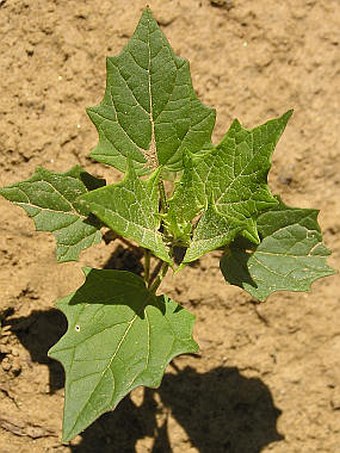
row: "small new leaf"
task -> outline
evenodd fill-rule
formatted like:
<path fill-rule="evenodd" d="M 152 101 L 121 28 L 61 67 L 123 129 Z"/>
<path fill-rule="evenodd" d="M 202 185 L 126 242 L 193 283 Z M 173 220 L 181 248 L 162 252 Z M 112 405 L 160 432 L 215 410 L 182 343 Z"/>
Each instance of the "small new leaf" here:
<path fill-rule="evenodd" d="M 65 173 L 55 173 L 43 168 L 37 168 L 33 176 L 29 179 L 1 189 L 0 194 L 8 200 L 23 208 L 34 221 L 37 230 L 52 232 L 56 238 L 57 246 L 56 250 L 57 260 L 61 262 L 77 260 L 81 251 L 101 241 L 100 224 L 96 219 L 89 215 L 89 211 L 78 205 L 76 200 L 79 196 L 105 184 L 105 181 L 93 177 L 78 166 Z"/>
<path fill-rule="evenodd" d="M 179 171 L 182 167 L 183 153 L 185 148 L 194 154 L 210 144 L 211 136 L 215 121 L 215 111 L 203 105 L 198 99 L 193 89 L 189 69 L 189 62 L 176 56 L 148 8 L 144 11 L 134 34 L 119 56 L 107 58 L 107 78 L 105 96 L 100 105 L 88 109 L 88 114 L 98 130 L 99 138 L 98 146 L 91 152 L 91 157 L 100 162 L 113 166 L 122 171 L 127 171 L 129 158 L 139 173 L 148 171 L 160 165 L 171 171 Z"/>
<path fill-rule="evenodd" d="M 275 208 L 259 216 L 257 223 L 262 241 L 259 246 L 249 250 L 243 249 L 236 242 L 222 258 L 221 263 L 221 270 L 226 280 L 230 283 L 241 287 L 250 293 L 255 299 L 263 300 L 272 293 L 279 290 L 300 291 L 308 291 L 312 283 L 319 278 L 334 274 L 334 270 L 327 265 L 327 257 L 330 253 L 323 243 L 321 233 L 317 220 L 318 210 L 290 208 L 281 203 Z"/>
<path fill-rule="evenodd" d="M 122 182 L 104 187 L 86 194 L 78 199 L 79 203 L 95 215 L 110 228 L 117 233 L 129 239 L 136 241 L 139 245 L 152 251 L 157 257 L 170 264 L 172 263 L 168 250 L 163 240 L 162 234 L 158 231 L 160 226 L 159 203 L 159 169 L 146 181 L 141 180 L 136 174 L 134 169 L 131 164 L 129 170 Z"/>
<path fill-rule="evenodd" d="M 58 305 L 68 319 L 68 331 L 49 352 L 50 357 L 58 360 L 63 364 L 66 374 L 64 419 L 63 426 L 63 441 L 70 440 L 82 431 L 103 413 L 115 408 L 125 395 L 138 386 L 143 385 L 154 388 L 159 386 L 166 367 L 173 358 L 180 354 L 197 352 L 198 346 L 192 338 L 193 316 L 166 296 L 156 296 L 147 290 L 142 279 L 131 273 L 124 271 L 86 269 L 86 282 L 77 292 L 61 300 Z"/>

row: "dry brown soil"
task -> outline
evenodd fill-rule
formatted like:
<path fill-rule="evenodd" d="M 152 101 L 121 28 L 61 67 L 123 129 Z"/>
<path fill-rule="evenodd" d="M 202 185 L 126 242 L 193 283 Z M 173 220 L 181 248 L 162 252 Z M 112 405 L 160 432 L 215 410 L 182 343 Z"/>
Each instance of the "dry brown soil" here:
<path fill-rule="evenodd" d="M 65 318 L 53 308 L 55 300 L 73 290 L 82 282 L 81 265 L 137 268 L 139 257 L 120 243 L 102 244 L 82 254 L 81 262 L 56 265 L 54 257 L 54 240 L 50 235 L 34 232 L 33 224 L 20 209 L 1 199 L 0 250 L 0 310 L 3 326 L 0 343 L 0 452 L 157 452 L 252 453 L 259 452 L 340 453 L 340 292 L 338 275 L 317 282 L 310 293 L 276 293 L 260 305 L 239 289 L 226 285 L 218 269 L 218 254 L 211 254 L 178 275 L 166 279 L 162 289 L 197 315 L 196 336 L 201 348 L 201 357 L 180 357 L 169 367 L 159 391 L 136 391 L 122 402 L 114 413 L 106 415 L 68 445 L 60 442 L 64 376 L 59 364 L 46 358 L 46 352 L 65 330 Z M 176 52 L 190 60 L 194 85 L 202 101 L 217 108 L 218 115 L 215 140 L 220 138 L 235 116 L 249 128 L 294 107 L 295 114 L 277 148 L 270 177 L 271 188 L 290 205 L 319 208 L 325 243 L 334 251 L 329 263 L 338 268 L 340 255 L 340 183 L 339 116 L 340 56 L 339 49 L 340 5 L 338 0 L 228 0 L 149 0 L 149 4 Z M 85 157 L 97 141 L 97 134 L 83 110 L 101 100 L 105 83 L 105 56 L 117 54 L 136 27 L 145 0 L 0 0 L 0 186 L 7 185 L 30 176 L 38 164 L 62 172 L 79 163 L 95 174 L 113 180 L 117 174 Z"/>

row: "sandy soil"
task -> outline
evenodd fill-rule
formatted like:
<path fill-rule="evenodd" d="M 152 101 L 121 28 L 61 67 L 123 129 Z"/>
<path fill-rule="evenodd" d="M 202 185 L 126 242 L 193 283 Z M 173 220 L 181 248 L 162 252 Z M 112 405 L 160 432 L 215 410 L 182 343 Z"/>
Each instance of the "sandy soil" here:
<path fill-rule="evenodd" d="M 253 453 L 258 452 L 335 453 L 340 451 L 340 288 L 338 275 L 317 282 L 309 294 L 276 293 L 260 306 L 239 289 L 227 286 L 219 272 L 217 254 L 211 254 L 163 284 L 163 290 L 197 315 L 196 337 L 201 347 L 201 357 L 181 357 L 170 366 L 159 391 L 136 391 L 122 402 L 115 413 L 104 416 L 70 444 L 62 445 L 60 440 L 63 400 L 63 372 L 59 364 L 46 358 L 47 349 L 64 333 L 66 324 L 62 315 L 53 308 L 54 300 L 76 288 L 82 282 L 81 265 L 136 268 L 139 259 L 122 244 L 99 245 L 83 254 L 80 263 L 55 264 L 54 241 L 48 234 L 35 233 L 32 222 L 20 209 L 0 199 L 1 218 L 0 253 L 0 311 L 3 325 L 0 342 L 0 452 L 156 452 Z M 329 262 L 336 268 L 340 260 L 340 233 L 339 62 L 340 9 L 338 0 L 288 0 L 284 2 L 239 0 L 148 0 L 176 52 L 190 60 L 194 85 L 203 102 L 216 107 L 218 115 L 215 139 L 219 139 L 235 116 L 250 128 L 293 107 L 295 113 L 277 149 L 270 177 L 271 188 L 290 205 L 319 208 L 325 242 L 334 252 Z M 97 175 L 112 179 L 118 175 L 85 157 L 97 141 L 96 131 L 87 118 L 84 109 L 97 103 L 103 95 L 105 82 L 105 56 L 117 53 L 127 41 L 136 25 L 145 1 L 103 0 L 0 0 L 0 46 L 1 62 L 0 93 L 0 185 L 7 185 L 30 176 L 38 164 L 62 172 L 79 163 Z"/>

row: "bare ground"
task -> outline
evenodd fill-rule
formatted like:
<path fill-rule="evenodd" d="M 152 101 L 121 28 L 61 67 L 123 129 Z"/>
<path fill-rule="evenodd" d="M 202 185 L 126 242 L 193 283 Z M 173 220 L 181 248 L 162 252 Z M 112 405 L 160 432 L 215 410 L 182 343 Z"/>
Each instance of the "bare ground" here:
<path fill-rule="evenodd" d="M 0 341 L 0 452 L 205 452 L 334 453 L 340 451 L 340 288 L 338 275 L 317 282 L 309 294 L 276 293 L 260 306 L 241 290 L 226 285 L 219 271 L 217 254 L 211 254 L 178 275 L 166 279 L 162 289 L 197 315 L 196 337 L 201 347 L 201 357 L 180 357 L 170 366 L 159 391 L 138 389 L 121 403 L 114 413 L 106 415 L 68 445 L 60 443 L 64 374 L 59 364 L 47 359 L 46 352 L 65 330 L 67 322 L 53 306 L 56 299 L 75 289 L 82 282 L 81 265 L 136 268 L 139 257 L 120 243 L 102 244 L 82 254 L 81 263 L 55 264 L 54 241 L 48 234 L 35 233 L 32 223 L 19 208 L 0 199 L 1 214 L 0 259 L 0 311 L 3 326 Z M 329 263 L 338 268 L 340 255 L 340 206 L 339 91 L 340 59 L 339 46 L 340 8 L 337 0 L 237 1 L 149 0 L 150 5 L 176 52 L 190 60 L 194 86 L 203 101 L 217 109 L 216 140 L 220 138 L 235 116 L 250 128 L 293 107 L 295 114 L 277 148 L 270 177 L 271 188 L 290 205 L 321 209 L 320 220 L 327 246 L 334 251 Z M 133 31 L 145 3 L 141 1 L 105 0 L 0 0 L 1 99 L 0 104 L 0 186 L 7 185 L 30 176 L 38 164 L 62 172 L 79 163 L 95 174 L 112 180 L 118 175 L 85 157 L 97 141 L 96 131 L 85 115 L 85 107 L 98 103 L 105 90 L 105 56 L 118 53 Z"/>

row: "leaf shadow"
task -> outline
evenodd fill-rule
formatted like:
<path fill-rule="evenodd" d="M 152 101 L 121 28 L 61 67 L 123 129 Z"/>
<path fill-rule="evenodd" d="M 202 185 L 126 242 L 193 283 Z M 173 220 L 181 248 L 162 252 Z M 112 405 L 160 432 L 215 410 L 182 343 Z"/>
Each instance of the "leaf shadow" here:
<path fill-rule="evenodd" d="M 124 307 L 128 307 L 129 311 L 133 310 L 140 319 L 145 319 L 145 311 L 148 306 L 153 306 L 159 310 L 164 316 L 167 310 L 167 299 L 165 295 L 156 296 L 148 291 L 143 281 L 140 277 L 133 273 L 115 269 L 116 270 L 108 269 L 101 270 L 95 269 L 89 269 L 85 271 L 86 279 L 83 285 L 74 292 L 69 298 L 67 304 L 70 306 L 80 305 L 85 306 L 95 305 L 100 299 L 102 310 L 104 306 L 110 310 L 115 309 L 119 306 Z M 183 308 L 178 306 L 173 310 L 173 314 L 180 312 Z"/>
<path fill-rule="evenodd" d="M 247 284 L 255 288 L 259 287 L 258 286 L 253 279 L 249 271 L 248 262 L 252 254 L 239 250 L 234 253 L 223 255 L 220 262 L 220 267 L 223 275 L 226 281 L 230 284 L 238 286 L 244 289 L 244 284 Z"/>
<path fill-rule="evenodd" d="M 275 441 L 283 440 L 283 436 L 277 431 L 276 423 L 281 412 L 275 405 L 269 388 L 258 378 L 248 378 L 242 375 L 236 367 L 218 367 L 203 373 L 199 373 L 193 368 L 188 366 L 176 374 L 167 374 L 158 390 L 162 403 L 171 410 L 171 414 L 184 429 L 193 446 L 203 453 L 217 452 L 244 453 L 258 453 L 266 446 Z"/>
<path fill-rule="evenodd" d="M 67 331 L 67 322 L 65 317 L 58 309 L 51 309 L 46 311 L 38 310 L 32 311 L 30 315 L 26 317 L 12 317 L 6 320 L 4 325 L 9 325 L 12 331 L 16 336 L 24 347 L 29 351 L 32 362 L 47 365 L 49 369 L 49 384 L 50 394 L 64 387 L 65 377 L 64 370 L 60 363 L 52 359 L 47 356 L 48 351 L 60 338 Z"/>
<path fill-rule="evenodd" d="M 131 246 L 128 248 L 123 247 L 122 245 L 118 244 L 113 252 L 103 266 L 104 269 L 109 269 L 124 270 L 129 271 L 137 275 L 141 276 L 144 268 L 141 262 L 143 255 L 142 250 L 138 247 Z"/>
<path fill-rule="evenodd" d="M 257 289 L 258 286 L 250 274 L 248 262 L 252 255 L 256 250 L 258 246 L 243 237 L 237 236 L 233 243 L 232 243 L 228 252 L 222 256 L 220 263 L 220 268 L 225 279 L 228 283 L 244 288 L 244 284 L 247 284 Z"/>

